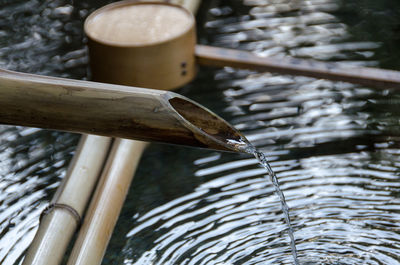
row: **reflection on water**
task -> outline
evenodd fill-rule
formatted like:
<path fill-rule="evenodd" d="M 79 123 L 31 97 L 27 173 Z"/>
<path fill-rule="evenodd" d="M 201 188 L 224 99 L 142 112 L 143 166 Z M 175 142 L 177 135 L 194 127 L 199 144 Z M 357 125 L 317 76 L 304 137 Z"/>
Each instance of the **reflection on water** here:
<path fill-rule="evenodd" d="M 266 153 L 278 177 L 289 207 L 301 264 L 400 264 L 400 134 L 400 97 L 398 93 L 330 81 L 231 69 L 204 69 L 195 82 L 179 91 L 216 111 L 244 133 L 257 148 Z M 104 260 L 104 264 L 293 264 L 290 245 L 279 200 L 272 185 L 265 178 L 265 171 L 251 155 L 224 153 L 159 145 L 152 145 L 146 152 Z M 204 1 L 199 24 L 200 43 L 250 50 L 266 56 L 294 56 L 367 66 L 383 64 L 387 67 L 399 67 L 389 63 L 399 60 L 399 46 L 383 33 L 399 30 L 400 16 L 395 16 L 400 9 L 398 1 L 391 0 L 380 1 L 298 0 L 244 0 L 240 1 Z M 76 135 L 2 125 L 0 135 L 0 264 L 17 264 L 34 234 L 40 212 L 53 194 L 66 169 L 78 139 Z M 36 73 L 85 79 L 86 53 L 83 47 L 81 25 L 83 16 L 106 1 L 83 1 L 79 3 L 67 1 L 0 1 L 0 67 Z M 386 56 L 388 48 L 392 57 Z"/>
<path fill-rule="evenodd" d="M 0 245 L 0 264 L 12 264 L 21 257 L 24 251 L 29 245 L 35 234 L 39 216 L 48 201 L 58 185 L 59 181 L 65 174 L 65 168 L 68 164 L 76 144 L 76 138 L 66 134 L 45 131 L 32 128 L 24 128 L 1 126 L 0 151 Z"/>
<path fill-rule="evenodd" d="M 290 209 L 300 264 L 400 264 L 400 197 L 400 161 L 398 93 L 348 84 L 302 77 L 286 76 L 227 68 L 219 70 L 202 70 L 196 83 L 180 91 L 217 111 L 245 134 L 256 147 L 267 154 L 284 192 Z M 105 264 L 293 264 L 286 227 L 279 200 L 270 182 L 265 181 L 265 170 L 259 167 L 256 159 L 245 155 L 196 151 L 188 158 L 187 152 L 177 148 L 152 146 L 148 151 L 139 173 L 135 178 L 123 215 L 127 218 L 119 220 L 118 233 L 113 236 L 113 246 L 106 255 Z M 385 44 L 372 40 L 357 39 L 352 36 L 353 29 L 344 22 L 352 19 L 343 15 L 339 1 L 262 1 L 220 1 L 218 6 L 211 6 L 200 27 L 202 43 L 250 50 L 266 56 L 290 56 L 340 62 L 346 65 L 377 66 L 381 60 L 376 55 Z"/>

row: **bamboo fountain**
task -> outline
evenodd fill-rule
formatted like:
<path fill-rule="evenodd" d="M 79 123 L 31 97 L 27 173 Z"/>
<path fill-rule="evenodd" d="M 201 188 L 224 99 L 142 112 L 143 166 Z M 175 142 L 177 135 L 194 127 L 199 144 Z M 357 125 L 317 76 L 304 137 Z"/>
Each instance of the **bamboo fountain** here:
<path fill-rule="evenodd" d="M 142 152 L 147 143 L 126 139 L 156 141 L 210 148 L 227 151 L 237 151 L 240 144 L 246 144 L 243 136 L 224 121 L 190 100 L 171 92 L 130 87 L 135 86 L 169 90 L 183 85 L 192 80 L 196 71 L 195 63 L 212 66 L 229 66 L 331 79 L 385 88 L 400 88 L 400 72 L 369 68 L 343 68 L 339 65 L 289 58 L 281 59 L 265 58 L 243 51 L 196 45 L 193 15 L 182 9 L 178 9 L 186 23 L 165 23 L 165 25 L 184 25 L 177 31 L 163 37 L 160 30 L 152 35 L 157 38 L 133 44 L 124 30 L 130 30 L 132 25 L 110 26 L 110 20 L 119 23 L 123 13 L 133 6 L 146 7 L 178 8 L 172 4 L 164 5 L 153 2 L 146 5 L 133 0 L 109 5 L 97 11 L 88 18 L 85 27 L 89 40 L 89 49 L 94 80 L 106 83 L 121 84 L 125 86 L 44 77 L 1 71 L 0 76 L 3 88 L 14 88 L 0 90 L 0 101 L 5 110 L 0 116 L 0 122 L 85 133 L 95 133 L 102 136 L 83 136 L 73 161 L 63 182 L 50 205 L 48 211 L 44 213 L 38 233 L 24 260 L 24 264 L 59 264 L 74 232 L 79 225 L 93 188 L 97 186 L 71 254 L 67 264 L 100 264 Z M 188 1 L 190 9 L 193 13 L 198 5 L 198 1 Z M 16 102 L 29 102 L 23 109 Z M 122 137 L 113 140 L 105 136 Z M 10 102 L 10 97 L 16 101 Z M 174 19 L 180 16 L 175 14 Z"/>

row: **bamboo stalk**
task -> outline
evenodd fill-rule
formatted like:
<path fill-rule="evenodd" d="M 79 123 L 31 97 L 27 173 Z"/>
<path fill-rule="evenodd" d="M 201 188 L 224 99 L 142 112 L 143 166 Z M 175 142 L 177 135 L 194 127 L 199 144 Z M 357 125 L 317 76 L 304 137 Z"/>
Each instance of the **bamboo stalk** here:
<path fill-rule="evenodd" d="M 88 202 L 104 163 L 112 139 L 104 137 L 83 135 L 77 149 L 77 151 L 66 175 L 51 203 L 59 205 L 67 205 L 75 210 L 78 215 L 82 216 Z M 23 262 L 24 265 L 31 264 L 39 265 L 48 264 L 59 264 L 62 259 L 69 242 L 79 223 L 73 213 L 63 208 L 55 208 L 47 214 L 43 216 L 40 222 L 39 228 L 31 245 L 28 250 Z"/>
<path fill-rule="evenodd" d="M 0 119 L 1 123 L 94 134 L 140 140 L 155 141 L 228 151 L 238 151 L 237 143 L 243 144 L 244 137 L 225 121 L 196 103 L 173 92 L 74 80 L 26 74 L 2 70 L 0 74 Z"/>
<path fill-rule="evenodd" d="M 262 57 L 250 52 L 245 51 L 200 45 L 196 45 L 195 53 L 198 64 L 210 66 L 216 66 L 220 67 L 229 66 L 237 68 L 253 69 L 259 71 L 267 71 L 285 74 L 300 75 L 346 82 L 355 83 L 368 86 L 382 88 L 386 89 L 391 88 L 400 89 L 400 72 L 397 71 L 363 67 L 343 67 L 336 63 L 329 63 L 310 60 L 306 60 L 295 58 L 284 58 Z"/>
<path fill-rule="evenodd" d="M 84 265 L 95 264 L 100 264 L 120 212 L 131 182 L 135 170 L 146 143 L 142 142 L 123 139 L 116 139 L 102 174 L 100 182 L 93 197 L 92 201 L 87 212 L 87 216 L 78 237 L 68 261 L 67 265 L 80 264 Z"/>

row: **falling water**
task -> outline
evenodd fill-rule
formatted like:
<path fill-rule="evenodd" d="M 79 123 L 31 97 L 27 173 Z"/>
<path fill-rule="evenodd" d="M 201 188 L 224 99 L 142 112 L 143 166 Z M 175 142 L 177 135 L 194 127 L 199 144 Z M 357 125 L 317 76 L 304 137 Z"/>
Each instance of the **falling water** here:
<path fill-rule="evenodd" d="M 250 142 L 245 141 L 245 142 L 240 143 L 239 149 L 253 155 L 259 162 L 267 171 L 276 193 L 279 197 L 283 214 L 288 228 L 288 234 L 290 239 L 290 243 L 292 255 L 294 260 L 294 264 L 299 265 L 299 262 L 297 256 L 297 251 L 295 241 L 293 228 L 291 224 L 289 209 L 284 194 L 280 188 L 279 182 L 277 176 L 268 162 L 266 155 L 262 152 L 261 152 L 254 146 Z"/>
<path fill-rule="evenodd" d="M 285 197 L 281 189 L 280 188 L 278 179 L 275 173 L 268 162 L 266 157 L 264 153 L 260 152 L 254 148 L 253 154 L 259 161 L 262 166 L 267 170 L 270 177 L 270 179 L 274 186 L 276 192 L 280 199 L 281 204 L 283 213 L 285 218 L 285 220 L 288 226 L 288 234 L 290 238 L 291 244 L 291 249 L 295 264 L 298 265 L 299 263 L 297 259 L 297 253 L 293 231 L 293 230 L 290 219 L 289 208 L 286 202 Z"/>

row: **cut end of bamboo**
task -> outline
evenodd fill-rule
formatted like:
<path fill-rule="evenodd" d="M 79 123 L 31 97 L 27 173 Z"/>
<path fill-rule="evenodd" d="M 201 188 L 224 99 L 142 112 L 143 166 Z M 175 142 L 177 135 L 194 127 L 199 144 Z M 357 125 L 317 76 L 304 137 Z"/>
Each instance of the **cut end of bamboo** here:
<path fill-rule="evenodd" d="M 242 152 L 248 144 L 248 140 L 237 130 L 227 122 L 212 112 L 194 102 L 182 97 L 174 97 L 168 100 L 173 109 L 177 112 L 182 119 L 184 125 L 193 132 L 193 136 L 199 141 L 203 143 L 206 147 L 223 151 Z"/>

